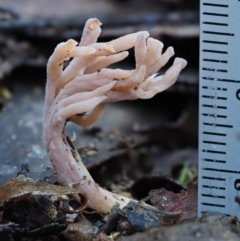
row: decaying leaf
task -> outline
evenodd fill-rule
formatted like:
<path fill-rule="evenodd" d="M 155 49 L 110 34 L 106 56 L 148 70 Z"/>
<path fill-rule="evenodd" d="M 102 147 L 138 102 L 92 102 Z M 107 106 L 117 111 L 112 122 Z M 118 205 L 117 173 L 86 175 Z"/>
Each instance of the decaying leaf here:
<path fill-rule="evenodd" d="M 179 223 L 180 222 L 187 219 L 195 218 L 197 215 L 197 184 L 198 186 L 197 178 L 194 178 L 192 182 L 187 186 L 187 191 L 183 190 L 179 193 L 175 193 L 167 191 L 164 189 L 153 190 L 149 193 L 149 197 L 148 197 L 152 205 L 158 209 L 160 211 L 165 212 L 163 213 L 170 212 L 177 212 L 181 211 L 181 215 L 179 219 Z"/>
<path fill-rule="evenodd" d="M 4 211 L 4 209 L 10 205 L 14 205 L 19 202 L 26 200 L 33 196 L 55 196 L 60 197 L 64 195 L 68 195 L 77 194 L 81 199 L 81 206 L 74 210 L 72 210 L 61 208 L 61 210 L 67 213 L 76 213 L 80 212 L 85 209 L 88 201 L 87 195 L 78 190 L 73 188 L 47 184 L 48 183 L 35 182 L 32 180 L 21 175 L 14 179 L 13 179 L 1 186 L 0 187 L 0 211 Z"/>
<path fill-rule="evenodd" d="M 3 213 L 2 223 L 13 223 L 18 224 L 29 231 L 32 230 L 32 231 L 36 229 L 41 228 L 46 225 L 55 224 L 57 228 L 61 224 L 66 224 L 66 215 L 62 212 L 57 209 L 52 201 L 50 197 L 42 196 L 32 196 L 28 199 L 20 202 L 14 205 L 10 205 L 6 207 Z M 42 230 L 43 232 L 47 232 L 47 231 L 48 227 L 52 232 L 55 227 L 49 226 Z"/>

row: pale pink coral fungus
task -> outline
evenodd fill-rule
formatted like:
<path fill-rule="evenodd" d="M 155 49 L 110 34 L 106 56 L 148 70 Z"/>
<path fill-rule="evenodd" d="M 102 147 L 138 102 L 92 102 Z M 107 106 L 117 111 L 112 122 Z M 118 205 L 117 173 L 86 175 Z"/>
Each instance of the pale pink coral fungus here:
<path fill-rule="evenodd" d="M 186 61 L 180 58 L 176 58 L 173 64 L 164 75 L 158 76 L 157 71 L 168 62 L 168 60 L 174 55 L 174 51 L 171 46 L 162 54 L 163 44 L 159 41 L 150 37 L 148 32 L 143 31 L 127 35 L 106 43 L 96 43 L 101 31 L 101 23 L 97 18 L 87 20 L 79 45 L 75 40 L 69 40 L 57 46 L 49 60 L 47 67 L 47 79 L 45 105 L 43 121 L 43 139 L 49 156 L 62 184 L 67 185 L 73 185 L 83 191 L 88 195 L 89 201 L 88 206 L 98 211 L 105 212 L 109 212 L 114 204 L 118 204 L 121 208 L 129 202 L 129 199 L 112 193 L 98 186 L 94 181 L 90 175 L 68 137 L 65 131 L 65 126 L 67 121 L 71 121 L 79 125 L 86 126 L 90 126 L 100 118 L 103 112 L 105 103 L 125 100 L 144 99 L 150 98 L 174 84 L 180 72 L 186 65 Z M 112 69 L 105 67 L 122 60 L 128 56 L 128 52 L 126 50 L 135 47 L 136 68 L 132 70 Z M 63 62 L 73 58 L 67 67 L 63 70 Z M 82 114 L 87 112 L 87 116 Z"/>

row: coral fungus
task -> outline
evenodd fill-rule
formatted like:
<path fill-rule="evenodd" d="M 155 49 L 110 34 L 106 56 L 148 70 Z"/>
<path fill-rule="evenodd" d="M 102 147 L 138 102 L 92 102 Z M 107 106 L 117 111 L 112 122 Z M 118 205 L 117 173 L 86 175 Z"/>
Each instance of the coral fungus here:
<path fill-rule="evenodd" d="M 95 183 L 82 161 L 67 135 L 65 129 L 66 122 L 70 121 L 85 127 L 93 124 L 101 117 L 105 104 L 109 102 L 115 102 L 124 100 L 147 99 L 164 90 L 174 84 L 180 72 L 186 65 L 186 61 L 180 58 L 176 58 L 173 64 L 164 75 L 158 76 L 157 71 L 168 62 L 168 60 L 174 55 L 174 51 L 171 46 L 162 54 L 163 44 L 159 41 L 150 37 L 148 32 L 142 31 L 124 36 L 106 43 L 96 43 L 101 31 L 101 22 L 96 18 L 87 20 L 79 45 L 75 40 L 69 40 L 57 46 L 49 60 L 47 67 L 47 78 L 45 107 L 43 121 L 43 139 L 49 156 L 61 182 L 65 185 L 73 185 L 87 194 L 89 199 L 88 206 L 91 208 L 101 212 L 109 212 L 114 204 L 118 204 L 121 208 L 129 202 L 128 198 L 112 193 L 100 187 Z M 106 67 L 120 61 L 128 56 L 128 49 L 134 47 L 135 51 L 136 67 L 132 70 L 112 69 Z M 70 60 L 68 59 L 73 58 L 67 67 L 63 70 L 64 61 Z"/>

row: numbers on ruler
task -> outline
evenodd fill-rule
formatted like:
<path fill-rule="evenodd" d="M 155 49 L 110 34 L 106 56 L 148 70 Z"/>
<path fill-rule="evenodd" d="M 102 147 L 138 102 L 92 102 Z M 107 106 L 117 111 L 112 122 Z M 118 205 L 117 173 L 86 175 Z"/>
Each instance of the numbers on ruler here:
<path fill-rule="evenodd" d="M 239 88 L 236 92 L 236 97 L 239 101 L 240 99 L 240 90 Z"/>
<path fill-rule="evenodd" d="M 236 190 L 240 191 L 240 179 L 236 179 L 234 183 L 234 186 Z"/>

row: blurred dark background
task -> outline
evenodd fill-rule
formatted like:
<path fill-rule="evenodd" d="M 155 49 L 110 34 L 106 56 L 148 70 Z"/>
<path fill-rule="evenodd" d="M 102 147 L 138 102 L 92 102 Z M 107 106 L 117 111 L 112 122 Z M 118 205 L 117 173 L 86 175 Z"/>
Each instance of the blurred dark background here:
<path fill-rule="evenodd" d="M 45 177 L 52 174 L 53 170 L 41 142 L 41 119 L 44 97 L 44 88 L 46 81 L 46 62 L 57 44 L 70 38 L 79 40 L 86 20 L 91 17 L 96 17 L 103 23 L 101 35 L 99 41 L 108 41 L 126 34 L 142 30 L 150 31 L 151 36 L 162 41 L 165 47 L 173 46 L 177 57 L 185 58 L 188 62 L 188 66 L 182 72 L 176 84 L 168 90 L 147 101 L 138 100 L 134 102 L 114 104 L 107 107 L 105 116 L 90 130 L 80 130 L 74 126 L 70 126 L 70 131 L 74 130 L 81 137 L 77 141 L 77 145 L 84 158 L 85 163 L 94 172 L 94 168 L 99 165 L 122 155 L 128 155 L 127 158 L 136 159 L 136 154 L 129 150 L 140 150 L 139 156 L 144 155 L 153 160 L 164 159 L 167 154 L 177 153 L 188 150 L 190 154 L 197 153 L 198 87 L 199 31 L 199 1 L 185 0 L 154 0 L 150 1 L 142 0 L 58 0 L 20 0 L 0 0 L 0 122 L 0 184 L 13 177 L 14 177 L 21 168 L 21 164 L 29 164 L 30 176 L 37 180 L 41 180 Z M 134 53 L 131 49 L 128 59 L 116 66 L 127 69 L 134 68 Z M 182 159 L 176 154 L 176 162 L 181 164 L 188 159 L 188 155 Z M 195 154 L 190 161 L 196 164 L 197 159 Z M 96 150 L 95 154 L 88 155 L 88 150 Z M 172 59 L 169 64 L 159 72 L 162 73 L 172 63 Z M 101 136 L 102 140 L 102 146 L 97 142 Z M 135 141 L 131 142 L 126 138 L 130 136 Z M 116 135 L 116 130 L 120 131 L 121 135 Z M 111 140 L 113 132 L 115 139 Z M 150 172 L 154 168 L 149 168 Z M 144 150 L 140 149 L 144 146 Z"/>

